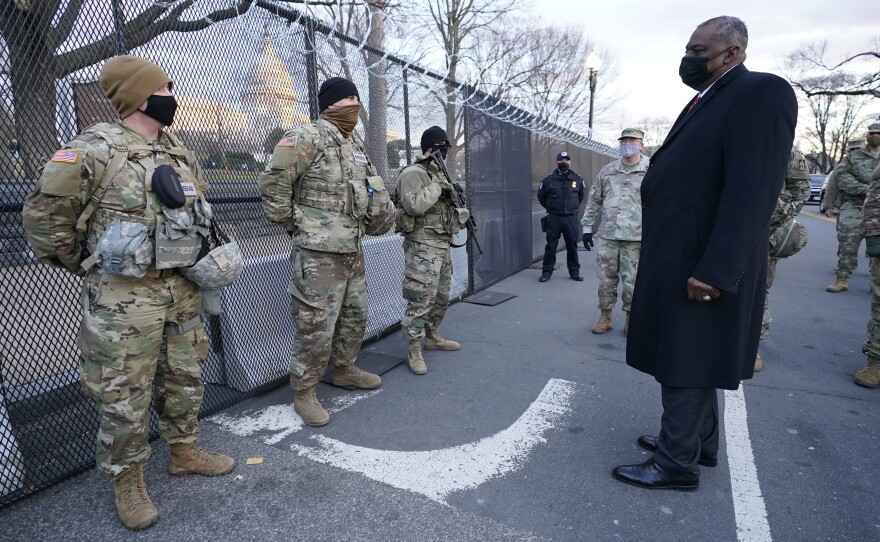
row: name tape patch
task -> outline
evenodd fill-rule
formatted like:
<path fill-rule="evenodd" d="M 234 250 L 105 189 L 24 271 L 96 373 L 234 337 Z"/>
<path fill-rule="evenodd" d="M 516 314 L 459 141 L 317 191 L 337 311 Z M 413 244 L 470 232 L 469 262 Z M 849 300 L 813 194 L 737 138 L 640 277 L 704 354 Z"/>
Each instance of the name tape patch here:
<path fill-rule="evenodd" d="M 359 163 L 368 163 L 367 155 L 363 153 L 356 150 L 353 154 L 355 161 Z"/>
<path fill-rule="evenodd" d="M 194 183 L 190 182 L 181 182 L 180 184 L 184 194 L 188 197 L 193 196 L 197 196 L 197 192 Z"/>

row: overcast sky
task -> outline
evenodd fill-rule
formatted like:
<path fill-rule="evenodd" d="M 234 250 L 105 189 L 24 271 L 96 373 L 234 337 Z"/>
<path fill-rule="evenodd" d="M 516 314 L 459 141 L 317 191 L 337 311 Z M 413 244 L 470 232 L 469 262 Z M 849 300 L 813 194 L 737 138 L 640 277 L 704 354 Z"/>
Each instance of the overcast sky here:
<path fill-rule="evenodd" d="M 546 24 L 577 25 L 602 48 L 610 50 L 616 58 L 619 68 L 617 84 L 625 93 L 615 110 L 602 116 L 602 124 L 593 123 L 602 139 L 616 138 L 621 124 L 634 123 L 646 117 L 666 116 L 673 120 L 695 92 L 681 83 L 678 74 L 679 63 L 690 35 L 699 23 L 718 15 L 737 16 L 745 22 L 749 30 L 748 56 L 745 64 L 751 70 L 781 74 L 780 68 L 784 57 L 805 42 L 826 39 L 829 45 L 827 59 L 836 63 L 851 54 L 867 50 L 875 37 L 880 37 L 880 3 L 875 0 L 748 0 L 727 4 L 681 0 L 655 1 L 532 0 L 531 12 Z M 865 112 L 880 113 L 880 99 L 875 99 Z"/>

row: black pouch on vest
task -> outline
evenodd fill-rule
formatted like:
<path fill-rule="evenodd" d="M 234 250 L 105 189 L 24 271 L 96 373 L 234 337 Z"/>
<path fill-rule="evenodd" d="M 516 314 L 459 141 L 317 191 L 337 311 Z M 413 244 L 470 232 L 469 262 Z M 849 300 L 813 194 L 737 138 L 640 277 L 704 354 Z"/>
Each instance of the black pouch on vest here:
<path fill-rule="evenodd" d="M 167 164 L 163 164 L 156 167 L 151 179 L 152 189 L 161 204 L 168 209 L 177 209 L 183 207 L 186 202 L 186 196 L 181 185 L 180 177 L 173 167 Z"/>

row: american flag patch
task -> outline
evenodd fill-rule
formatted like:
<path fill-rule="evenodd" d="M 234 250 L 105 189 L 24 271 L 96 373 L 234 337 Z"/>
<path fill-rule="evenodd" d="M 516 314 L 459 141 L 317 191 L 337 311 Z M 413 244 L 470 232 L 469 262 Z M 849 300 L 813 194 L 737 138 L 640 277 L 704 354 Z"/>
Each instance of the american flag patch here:
<path fill-rule="evenodd" d="M 76 163 L 78 156 L 78 151 L 68 150 L 57 150 L 50 161 L 68 163 L 72 164 Z"/>
<path fill-rule="evenodd" d="M 293 138 L 282 138 L 277 145 L 278 146 L 286 147 L 290 147 L 294 146 L 294 143 Z"/>

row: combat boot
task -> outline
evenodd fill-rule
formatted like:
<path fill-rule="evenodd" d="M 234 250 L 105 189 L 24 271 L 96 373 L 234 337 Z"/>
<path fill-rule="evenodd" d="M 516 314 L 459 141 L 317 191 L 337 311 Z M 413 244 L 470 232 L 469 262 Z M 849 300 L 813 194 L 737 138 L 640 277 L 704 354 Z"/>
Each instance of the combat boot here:
<path fill-rule="evenodd" d="M 415 375 L 423 375 L 427 373 L 427 368 L 421 352 L 421 347 L 419 339 L 417 339 L 409 342 L 408 357 L 408 361 L 410 369 Z"/>
<path fill-rule="evenodd" d="M 114 479 L 115 489 L 115 501 L 119 518 L 125 527 L 135 532 L 151 526 L 157 522 L 159 518 L 157 510 L 146 491 L 141 462 L 138 463 Z"/>
<path fill-rule="evenodd" d="M 848 278 L 838 276 L 833 283 L 826 287 L 826 292 L 837 293 L 849 290 L 848 289 Z"/>
<path fill-rule="evenodd" d="M 602 310 L 601 315 L 596 325 L 592 328 L 592 332 L 596 334 L 603 334 L 605 333 L 613 328 L 612 318 L 611 313 L 612 315 L 612 310 Z"/>
<path fill-rule="evenodd" d="M 428 350 L 437 350 L 454 351 L 460 349 L 460 344 L 455 341 L 441 337 L 435 329 L 426 328 L 426 333 L 424 349 Z"/>
<path fill-rule="evenodd" d="M 756 354 L 756 355 L 753 372 L 759 372 L 763 369 L 763 364 L 762 359 L 759 353 Z"/>
<path fill-rule="evenodd" d="M 197 474 L 205 476 L 218 476 L 227 474 L 235 468 L 235 460 L 228 456 L 218 453 L 208 451 L 198 447 L 193 443 L 170 444 L 170 460 L 168 470 L 171 475 L 178 476 L 190 474 Z"/>
<path fill-rule="evenodd" d="M 381 377 L 375 374 L 361 370 L 353 364 L 341 365 L 335 365 L 332 380 L 333 384 L 337 386 L 352 386 L 362 389 L 370 389 L 378 387 L 381 383 Z"/>
<path fill-rule="evenodd" d="M 330 417 L 317 398 L 316 393 L 316 386 L 311 387 L 303 390 L 296 390 L 294 396 L 294 408 L 296 413 L 302 418 L 303 422 L 310 426 L 319 427 L 325 425 L 330 422 Z"/>
<path fill-rule="evenodd" d="M 877 388 L 880 384 L 880 360 L 869 357 L 867 361 L 867 365 L 856 373 L 854 378 L 854 382 L 859 385 L 871 388 Z"/>

